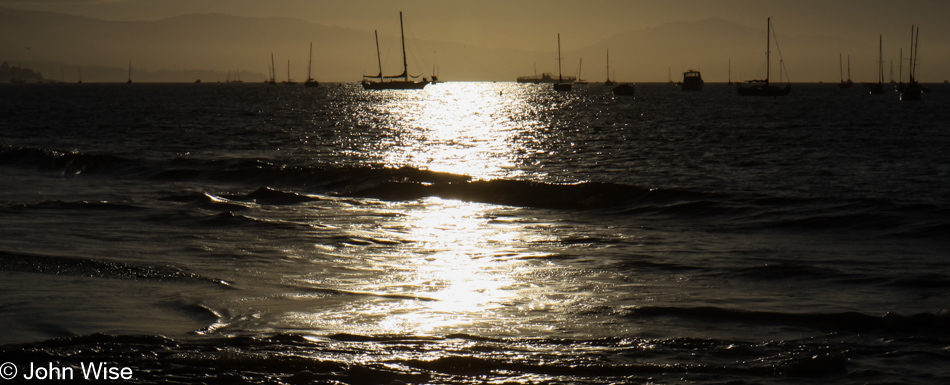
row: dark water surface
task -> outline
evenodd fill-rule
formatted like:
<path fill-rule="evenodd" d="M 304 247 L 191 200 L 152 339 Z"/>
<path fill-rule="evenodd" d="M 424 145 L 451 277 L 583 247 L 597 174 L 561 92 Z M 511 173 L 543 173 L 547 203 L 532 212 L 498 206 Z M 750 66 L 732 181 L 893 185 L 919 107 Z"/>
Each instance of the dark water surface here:
<path fill-rule="evenodd" d="M 749 384 L 772 383 L 893 383 L 944 384 L 950 382 L 950 311 L 950 240 L 950 86 L 933 84 L 922 102 L 900 102 L 895 94 L 871 96 L 861 87 L 843 91 L 832 85 L 795 85 L 785 98 L 741 98 L 730 85 L 710 84 L 700 93 L 686 93 L 665 84 L 638 85 L 636 98 L 615 97 L 602 85 L 578 85 L 572 93 L 558 94 L 543 86 L 502 83 L 441 83 L 419 91 L 362 91 L 357 84 L 331 84 L 312 89 L 245 84 L 63 85 L 0 86 L 0 361 L 16 366 L 21 381 L 31 365 L 79 368 L 90 361 L 132 369 L 132 383 L 566 383 Z"/>

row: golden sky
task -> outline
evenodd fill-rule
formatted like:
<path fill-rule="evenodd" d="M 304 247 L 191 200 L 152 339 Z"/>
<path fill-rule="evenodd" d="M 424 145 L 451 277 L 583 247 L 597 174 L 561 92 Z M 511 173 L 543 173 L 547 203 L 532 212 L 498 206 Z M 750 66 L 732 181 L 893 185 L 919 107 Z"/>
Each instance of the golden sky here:
<path fill-rule="evenodd" d="M 562 35 L 562 48 L 567 54 L 565 60 L 574 64 L 587 48 L 584 68 L 601 68 L 605 59 L 591 56 L 597 45 L 624 32 L 649 30 L 672 22 L 690 22 L 714 18 L 763 31 L 766 17 L 772 17 L 783 44 L 788 46 L 785 61 L 791 72 L 798 74 L 796 81 L 838 81 L 838 53 L 852 56 L 852 66 L 858 81 L 876 78 L 877 36 L 884 35 L 885 61 L 895 61 L 895 78 L 900 46 L 909 46 L 911 24 L 921 26 L 921 65 L 939 82 L 950 75 L 950 41 L 950 25 L 945 19 L 950 13 L 950 1 L 944 0 L 645 0 L 494 0 L 460 1 L 411 0 L 397 1 L 375 0 L 336 1 L 288 0 L 0 0 L 0 6 L 22 10 L 41 10 L 115 21 L 153 21 L 182 15 L 214 13 L 256 18 L 267 17 L 293 18 L 316 24 L 368 31 L 379 29 L 381 34 L 398 34 L 398 11 L 406 13 L 407 31 L 415 39 L 451 42 L 484 48 L 552 52 L 556 33 Z M 710 80 L 724 80 L 726 62 L 732 59 L 732 77 L 754 77 L 753 68 L 743 69 L 742 64 L 750 59 L 732 54 L 712 59 L 707 51 L 695 59 L 678 51 L 665 63 L 655 56 L 664 54 L 650 51 L 649 64 L 628 71 L 625 77 L 646 81 L 664 81 L 669 70 L 677 74 L 688 67 L 704 67 L 718 74 Z M 843 42 L 826 48 L 821 58 L 805 58 L 806 49 L 794 47 L 806 41 L 839 39 Z M 637 47 L 612 47 L 619 71 L 625 61 L 635 62 Z M 547 63 L 524 63 L 521 59 L 520 74 L 530 74 L 535 66 L 548 71 Z M 666 36 L 658 34 L 651 39 L 662 45 Z M 504 80 L 486 74 L 484 79 L 458 79 L 463 80 Z M 441 73 L 450 74 L 452 70 L 442 66 Z M 753 47 L 749 50 L 764 52 L 764 47 Z M 473 72 L 465 72 L 465 76 L 479 76 Z M 371 39 L 366 49 L 373 51 Z M 371 73 L 374 68 L 360 68 Z"/>

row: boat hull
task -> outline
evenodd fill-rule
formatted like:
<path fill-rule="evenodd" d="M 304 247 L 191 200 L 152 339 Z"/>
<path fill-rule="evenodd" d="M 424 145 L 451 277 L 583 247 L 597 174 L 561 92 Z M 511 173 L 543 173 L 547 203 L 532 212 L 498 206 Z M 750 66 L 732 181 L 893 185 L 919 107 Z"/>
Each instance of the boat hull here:
<path fill-rule="evenodd" d="M 791 89 L 790 83 L 785 85 L 787 86 L 783 87 L 765 85 L 745 86 L 746 87 L 740 86 L 737 89 L 740 96 L 784 96 L 789 94 Z"/>
<path fill-rule="evenodd" d="M 635 92 L 635 87 L 626 84 L 622 84 L 612 89 L 614 94 L 614 95 L 621 96 L 633 96 Z"/>
<path fill-rule="evenodd" d="M 702 91 L 704 83 L 701 79 L 696 80 L 692 79 L 688 79 L 688 80 L 683 82 L 681 86 L 683 91 Z"/>
<path fill-rule="evenodd" d="M 362 84 L 363 89 L 370 90 L 396 90 L 419 89 L 423 89 L 430 82 L 395 81 L 389 82 L 368 82 L 364 81 Z"/>
<path fill-rule="evenodd" d="M 552 86 L 555 91 L 564 92 L 571 91 L 572 89 L 572 83 L 556 83 Z"/>
<path fill-rule="evenodd" d="M 684 73 L 683 80 L 681 85 L 682 91 L 702 91 L 704 82 L 702 79 L 699 71 L 690 70 Z"/>
<path fill-rule="evenodd" d="M 540 76 L 526 76 L 518 77 L 516 82 L 520 83 L 543 84 L 548 83 L 558 83 L 559 79 L 555 77 L 548 73 L 545 73 Z M 562 76 L 560 81 L 567 82 L 572 82 L 576 81 L 576 78 L 572 76 Z"/>
<path fill-rule="evenodd" d="M 920 86 L 912 83 L 912 84 L 906 86 L 900 94 L 900 101 L 921 101 L 921 96 L 922 90 Z"/>

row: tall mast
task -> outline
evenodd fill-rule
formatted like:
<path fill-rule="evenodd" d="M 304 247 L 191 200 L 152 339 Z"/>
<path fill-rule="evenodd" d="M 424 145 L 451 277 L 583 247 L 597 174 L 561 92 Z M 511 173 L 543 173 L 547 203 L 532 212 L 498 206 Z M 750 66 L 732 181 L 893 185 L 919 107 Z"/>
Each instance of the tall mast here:
<path fill-rule="evenodd" d="M 376 39 L 377 56 L 378 60 L 379 70 L 379 74 L 380 82 L 384 81 L 383 80 L 383 76 L 381 68 L 381 63 L 379 47 L 378 40 L 378 31 L 374 29 L 374 35 Z"/>
<path fill-rule="evenodd" d="M 910 78 L 910 82 L 913 83 L 914 81 L 914 27 L 912 24 L 910 27 L 910 68 L 908 71 Z"/>
<path fill-rule="evenodd" d="M 839 77 L 842 84 L 844 81 L 843 76 L 842 59 L 842 55 L 843 54 L 839 53 Z"/>
<path fill-rule="evenodd" d="M 917 56 L 919 55 L 919 27 L 917 27 L 916 31 L 916 36 L 914 39 L 914 59 L 913 64 L 911 71 L 916 80 L 916 65 L 918 60 Z"/>
<path fill-rule="evenodd" d="M 608 82 L 610 77 L 609 60 L 609 47 L 607 50 L 607 56 L 606 54 L 607 61 L 606 68 L 607 78 Z"/>
<path fill-rule="evenodd" d="M 558 32 L 558 58 L 559 83 L 562 83 L 561 66 L 560 46 L 560 37 Z"/>
<path fill-rule="evenodd" d="M 400 12 L 400 25 L 402 45 L 402 50 L 404 69 L 404 73 L 405 81 L 409 81 L 408 69 L 407 64 L 405 46 L 403 26 L 403 18 L 401 10 Z"/>
<path fill-rule="evenodd" d="M 879 84 L 883 84 L 884 77 L 883 70 L 883 66 L 882 45 L 882 35 L 879 35 Z"/>
<path fill-rule="evenodd" d="M 272 62 L 271 67 L 272 71 L 271 82 L 276 82 L 276 70 L 273 53 L 272 54 Z"/>
<path fill-rule="evenodd" d="M 770 72 L 770 29 L 771 31 L 770 22 L 770 18 L 767 18 L 767 48 L 766 52 L 767 58 L 767 75 L 765 81 L 766 88 L 769 84 Z"/>
<path fill-rule="evenodd" d="M 312 79 L 311 73 L 312 61 L 312 41 L 310 44 L 310 50 L 308 66 L 308 80 Z"/>

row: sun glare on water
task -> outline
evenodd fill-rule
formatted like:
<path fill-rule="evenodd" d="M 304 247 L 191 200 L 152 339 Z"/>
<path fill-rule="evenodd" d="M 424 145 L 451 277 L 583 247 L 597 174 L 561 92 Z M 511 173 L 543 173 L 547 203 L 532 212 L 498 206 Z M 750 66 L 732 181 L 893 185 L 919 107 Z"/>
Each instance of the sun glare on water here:
<path fill-rule="evenodd" d="M 397 119 L 397 126 L 393 128 L 408 138 L 396 146 L 389 148 L 384 155 L 384 162 L 389 165 L 398 166 L 406 165 L 427 170 L 470 176 L 476 179 L 493 179 L 508 175 L 517 166 L 512 144 L 514 138 L 520 130 L 510 117 L 519 110 L 519 100 L 505 95 L 506 87 L 487 83 L 444 83 L 428 87 L 420 93 L 395 95 L 401 99 L 389 106 L 389 112 Z"/>
<path fill-rule="evenodd" d="M 298 306 L 291 305 L 274 325 L 310 334 L 339 333 L 362 335 L 447 335 L 451 334 L 514 335 L 546 334 L 570 312 L 551 311 L 588 302 L 574 286 L 590 284 L 570 279 L 552 281 L 549 277 L 576 274 L 544 257 L 562 252 L 550 222 L 521 215 L 519 208 L 430 197 L 409 201 L 372 203 L 378 212 L 367 216 L 368 207 L 362 207 L 346 224 L 362 240 L 342 248 L 324 247 L 328 253 L 317 258 L 332 261 L 334 267 L 301 273 L 295 280 L 316 294 L 302 294 Z M 517 179 L 519 134 L 533 128 L 531 119 L 516 119 L 531 107 L 518 94 L 506 95 L 510 86 L 485 83 L 451 83 L 427 87 L 424 91 L 368 94 L 370 107 L 387 113 L 374 129 L 390 132 L 386 143 L 373 148 L 380 162 L 389 167 L 407 167 L 468 176 L 475 180 Z M 336 291 L 343 295 L 325 295 Z M 349 216 L 343 212 L 334 215 Z"/>
<path fill-rule="evenodd" d="M 516 284 L 511 272 L 517 266 L 509 261 L 499 260 L 498 250 L 491 245 L 508 244 L 508 238 L 516 235 L 492 229 L 482 211 L 484 205 L 433 199 L 423 209 L 413 213 L 410 220 L 409 237 L 417 242 L 416 249 L 419 254 L 405 263 L 415 270 L 408 276 L 410 280 L 407 284 L 418 289 L 418 295 L 425 300 L 415 302 L 412 307 L 391 312 L 379 325 L 382 329 L 407 331 L 426 334 L 442 328 L 453 328 L 463 325 L 481 322 L 517 294 L 510 289 Z"/>
<path fill-rule="evenodd" d="M 434 198 L 397 206 L 403 214 L 377 224 L 375 233 L 399 240 L 400 244 L 352 250 L 340 261 L 349 265 L 342 275 L 327 276 L 323 273 L 303 274 L 301 282 L 310 288 L 329 288 L 359 295 L 345 299 L 345 303 L 315 301 L 316 309 L 292 308 L 278 324 L 295 329 L 310 329 L 314 333 L 334 332 L 363 335 L 438 335 L 485 332 L 517 334 L 517 329 L 534 327 L 526 324 L 511 324 L 512 314 L 531 311 L 545 302 L 544 290 L 531 278 L 538 268 L 547 264 L 539 259 L 549 253 L 524 246 L 529 243 L 553 241 L 552 236 L 518 223 L 512 223 L 496 216 L 491 205 Z"/>

